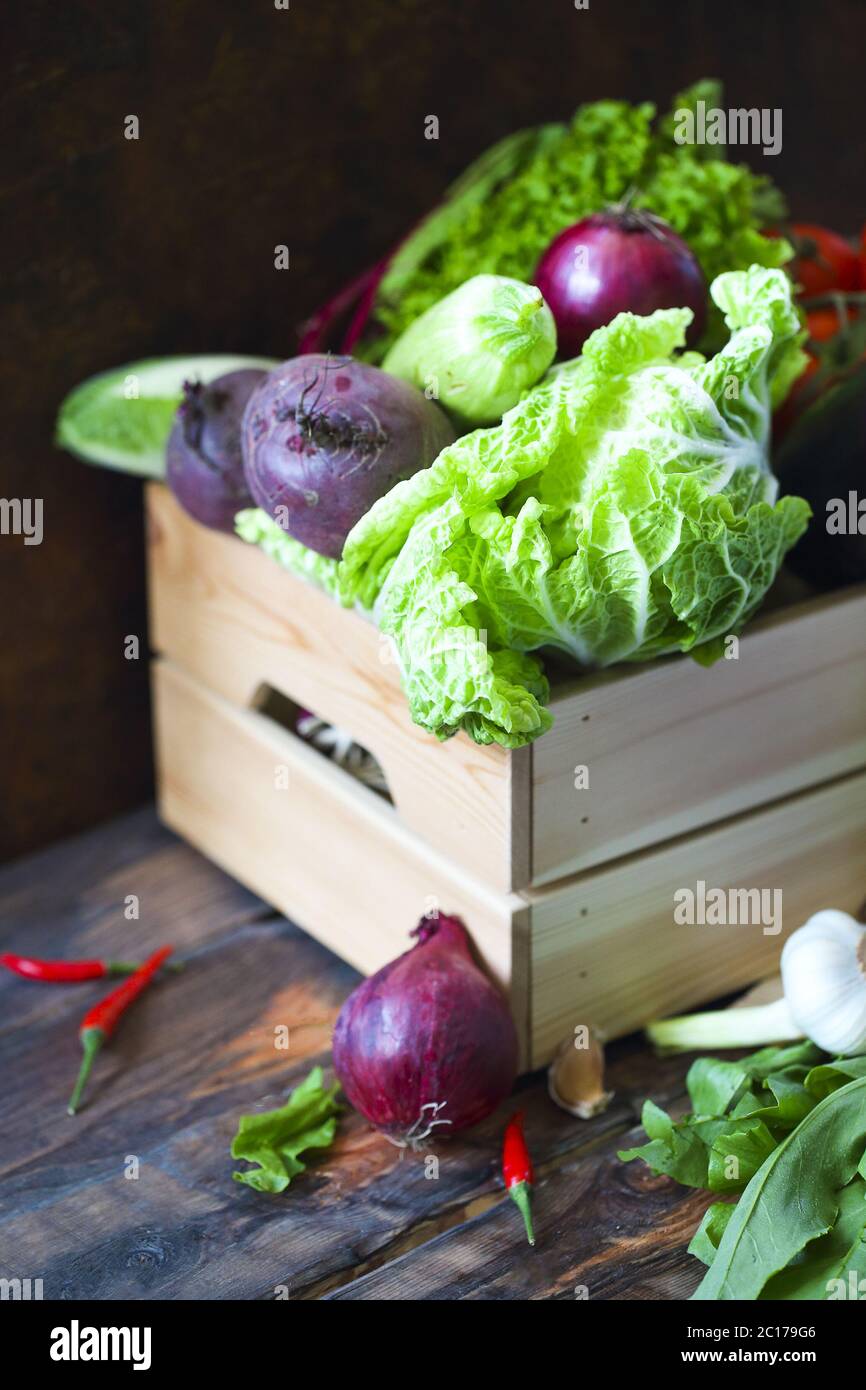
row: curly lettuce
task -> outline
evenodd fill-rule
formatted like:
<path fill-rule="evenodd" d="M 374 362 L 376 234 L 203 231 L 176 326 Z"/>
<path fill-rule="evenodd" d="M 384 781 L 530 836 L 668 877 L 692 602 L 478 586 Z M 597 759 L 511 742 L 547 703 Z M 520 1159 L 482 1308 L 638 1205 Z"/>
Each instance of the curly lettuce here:
<path fill-rule="evenodd" d="M 445 448 L 431 467 L 398 484 L 361 519 L 347 539 L 337 578 L 341 600 L 371 608 L 381 629 L 393 638 L 413 719 L 442 739 L 464 729 L 477 741 L 515 747 L 532 740 L 549 726 L 546 682 L 537 652 L 555 648 L 589 668 L 686 651 L 707 662 L 719 655 L 725 637 L 738 633 L 759 606 L 787 551 L 804 531 L 810 510 L 799 497 L 776 499 L 777 485 L 767 462 L 771 411 L 804 364 L 799 320 L 785 273 L 757 266 L 719 276 L 710 289 L 731 334 L 715 358 L 681 352 L 691 314 L 688 309 L 665 309 L 645 318 L 623 313 L 589 338 L 580 357 L 556 368 L 493 428 L 476 430 Z"/>
<path fill-rule="evenodd" d="M 549 125 L 518 133 L 491 149 L 467 170 L 441 203 L 400 246 L 380 283 L 372 324 L 360 352 L 371 361 L 380 361 L 395 340 L 423 313 L 470 277 L 485 272 L 529 281 L 544 249 L 562 229 L 630 193 L 632 206 L 645 208 L 667 221 L 690 245 L 709 280 L 726 269 L 781 266 L 792 252 L 783 239 L 761 236 L 761 229 L 785 216 L 784 201 L 769 179 L 740 164 L 728 163 L 720 146 L 679 144 L 674 137 L 675 113 L 704 101 L 708 109 L 724 105 L 720 83 L 704 80 L 674 97 L 671 112 L 656 122 L 655 106 L 607 100 L 580 107 L 569 125 Z M 712 350 L 722 338 L 721 317 L 711 316 L 702 346 Z"/>

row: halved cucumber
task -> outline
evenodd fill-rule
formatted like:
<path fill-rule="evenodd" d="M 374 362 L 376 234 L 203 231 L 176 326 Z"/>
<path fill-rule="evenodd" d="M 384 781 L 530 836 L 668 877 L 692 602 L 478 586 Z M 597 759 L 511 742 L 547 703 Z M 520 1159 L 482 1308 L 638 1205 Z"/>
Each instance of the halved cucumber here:
<path fill-rule="evenodd" d="M 226 355 L 157 358 L 131 363 L 90 378 L 70 392 L 60 407 L 55 434 L 56 443 L 87 462 L 150 477 L 163 477 L 165 468 L 165 447 L 186 379 L 207 382 L 226 373 L 245 368 L 271 369 L 278 364 L 274 358 Z"/>

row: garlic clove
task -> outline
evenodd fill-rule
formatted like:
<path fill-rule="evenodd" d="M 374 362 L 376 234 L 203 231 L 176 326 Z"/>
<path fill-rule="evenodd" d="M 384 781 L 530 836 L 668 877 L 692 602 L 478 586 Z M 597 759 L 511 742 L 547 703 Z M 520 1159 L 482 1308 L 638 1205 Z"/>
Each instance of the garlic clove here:
<path fill-rule="evenodd" d="M 833 909 L 826 909 L 815 914 L 785 942 L 782 953 L 781 965 L 785 994 L 792 1016 L 805 1035 L 829 1053 L 853 1056 L 866 1050 L 866 928 L 846 913 Z"/>
<path fill-rule="evenodd" d="M 560 1108 L 581 1119 L 588 1119 L 606 1110 L 615 1093 L 604 1091 L 604 1052 L 601 1037 L 591 1025 L 580 1025 L 563 1041 L 548 1071 L 548 1089 L 550 1097 Z"/>

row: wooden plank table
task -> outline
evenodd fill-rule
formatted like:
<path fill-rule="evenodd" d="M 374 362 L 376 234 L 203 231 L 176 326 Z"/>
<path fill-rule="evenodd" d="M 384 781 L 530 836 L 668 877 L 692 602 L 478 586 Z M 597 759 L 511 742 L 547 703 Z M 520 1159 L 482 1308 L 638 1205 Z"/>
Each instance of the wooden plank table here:
<path fill-rule="evenodd" d="M 339 1006 L 358 978 L 355 972 L 160 826 L 149 808 L 0 870 L 0 947 L 45 956 L 141 957 L 169 939 L 189 962 L 183 973 L 166 978 L 139 1003 L 94 1066 L 87 1103 L 75 1119 L 65 1109 L 80 1057 L 76 1024 L 106 985 L 39 986 L 3 972 L 0 981 L 0 1277 L 43 1279 L 45 1299 L 128 1299 L 683 1299 L 696 1287 L 702 1268 L 684 1252 L 708 1199 L 616 1159 L 616 1150 L 638 1139 L 640 1105 L 647 1094 L 667 1105 L 682 1098 L 687 1059 L 655 1060 L 637 1038 L 611 1047 L 608 1081 L 617 1096 L 607 1113 L 587 1123 L 572 1119 L 549 1102 L 544 1074 L 524 1078 L 518 1088 L 537 1169 L 536 1248 L 527 1249 L 520 1219 L 499 1181 L 499 1148 L 508 1105 L 482 1125 L 439 1147 L 439 1177 L 426 1177 L 423 1159 L 401 1155 L 353 1112 L 344 1112 L 336 1144 L 281 1196 L 262 1195 L 233 1182 L 229 1148 L 239 1114 L 273 1106 L 318 1062 L 329 1068 L 330 1032 Z M 289 1029 L 288 1051 L 274 1045 L 281 1024 Z"/>

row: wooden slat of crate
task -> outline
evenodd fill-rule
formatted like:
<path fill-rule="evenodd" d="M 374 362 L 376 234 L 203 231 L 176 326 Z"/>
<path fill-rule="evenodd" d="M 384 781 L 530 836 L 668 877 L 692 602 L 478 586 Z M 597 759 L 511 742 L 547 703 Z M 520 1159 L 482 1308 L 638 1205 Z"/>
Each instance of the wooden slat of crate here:
<path fill-rule="evenodd" d="M 740 639 L 738 660 L 721 660 L 709 669 L 679 659 L 595 677 L 554 694 L 554 728 L 533 747 L 533 883 L 540 884 L 682 834 L 866 766 L 866 585 L 809 601 L 760 618 Z M 575 767 L 588 767 L 589 788 L 575 790 Z"/>
<path fill-rule="evenodd" d="M 432 905 L 460 913 L 471 926 L 473 939 L 487 967 L 504 988 L 513 984 L 512 935 L 525 918 L 525 903 L 515 895 L 496 895 L 411 834 L 392 806 L 296 737 L 256 711 L 239 709 L 165 659 L 153 663 L 156 756 L 160 814 L 164 821 L 229 873 L 253 889 L 360 970 L 370 974 L 412 944 L 408 932 Z M 515 1017 L 526 1043 L 526 972 L 521 970 L 512 992 Z"/>
<path fill-rule="evenodd" d="M 147 486 L 151 645 L 239 707 L 251 707 L 262 685 L 268 685 L 323 718 L 346 729 L 378 758 L 403 821 L 432 845 L 499 892 L 526 885 L 529 879 L 529 749 L 513 756 L 497 746 L 479 747 L 463 736 L 443 744 L 411 723 L 397 670 L 374 626 L 288 573 L 256 548 L 201 527 L 184 514 L 163 484 Z"/>
<path fill-rule="evenodd" d="M 692 1008 L 776 971 L 783 938 L 817 910 L 830 905 L 856 914 L 866 895 L 866 774 L 859 773 L 655 850 L 530 895 L 532 942 L 532 1067 L 543 1064 L 575 1024 L 593 1021 L 610 1036 L 622 1035 L 653 1018 Z M 674 923 L 674 892 L 681 888 L 694 888 L 700 878 L 710 887 L 781 888 L 783 895 L 783 932 L 767 936 L 756 926 L 679 926 Z"/>

